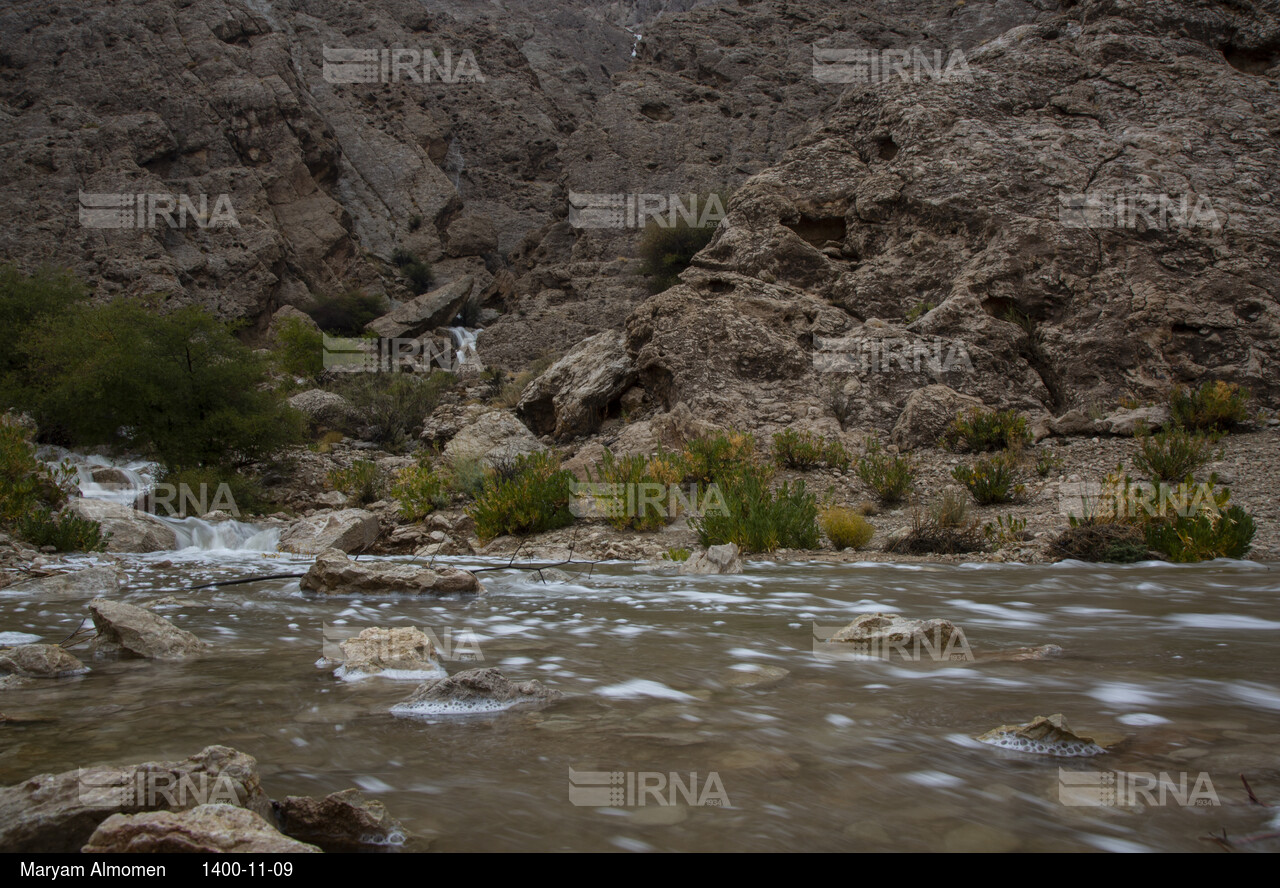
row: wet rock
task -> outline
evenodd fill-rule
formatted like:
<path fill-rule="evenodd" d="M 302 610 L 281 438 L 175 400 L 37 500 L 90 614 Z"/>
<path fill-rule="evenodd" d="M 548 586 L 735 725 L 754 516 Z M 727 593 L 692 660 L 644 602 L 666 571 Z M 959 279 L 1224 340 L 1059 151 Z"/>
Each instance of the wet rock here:
<path fill-rule="evenodd" d="M 86 673 L 90 670 L 74 656 L 58 645 L 38 644 L 28 644 L 8 649 L 0 649 L 0 673 L 6 673 L 29 677 L 54 678 Z"/>
<path fill-rule="evenodd" d="M 404 677 L 420 680 L 431 677 L 445 677 L 447 674 L 438 661 L 432 639 L 419 629 L 412 627 L 381 628 L 371 627 L 339 644 L 345 658 L 338 677 L 355 678 L 388 673 L 408 673 Z"/>
<path fill-rule="evenodd" d="M 983 402 L 978 398 L 963 394 L 945 385 L 935 384 L 916 389 L 908 396 L 905 405 L 890 434 L 890 441 L 902 449 L 910 449 L 935 446 L 945 430 L 961 411 L 983 406 Z"/>
<path fill-rule="evenodd" d="M 975 655 L 978 662 L 1010 662 L 1033 661 L 1057 658 L 1063 656 L 1063 649 L 1059 646 L 1052 643 L 1040 646 L 1015 648 L 1002 651 L 988 652 L 980 652 Z"/>
<path fill-rule="evenodd" d="M 949 650 L 969 652 L 962 630 L 949 621 L 940 619 L 924 620 L 907 619 L 898 614 L 872 613 L 860 616 L 830 637 L 829 642 L 854 645 L 854 650 L 864 649 L 867 654 L 888 656 L 894 650 L 916 653 L 932 650 L 941 654 Z"/>
<path fill-rule="evenodd" d="M 443 567 L 434 569 L 413 564 L 402 564 L 379 562 L 354 562 L 335 548 L 320 554 L 300 582 L 302 589 L 325 595 L 357 594 L 362 595 L 440 595 L 458 593 L 479 593 L 482 587 L 476 575 L 466 570 Z"/>
<path fill-rule="evenodd" d="M 208 646 L 197 637 L 150 611 L 127 603 L 100 598 L 91 600 L 88 606 L 98 634 L 91 644 L 91 652 L 98 654 L 166 660 L 181 659 L 204 651 Z"/>
<path fill-rule="evenodd" d="M 384 338 L 416 338 L 437 328 L 448 326 L 460 312 L 473 288 L 474 278 L 468 274 L 399 306 L 387 314 L 366 325 L 366 330 Z"/>
<path fill-rule="evenodd" d="M 255 759 L 228 747 L 210 746 L 185 761 L 144 763 L 117 767 L 101 766 L 34 776 L 20 783 L 0 789 L 0 847 L 12 852 L 75 852 L 87 843 L 99 825 L 111 815 L 163 810 L 183 810 L 207 803 L 230 803 L 265 817 L 273 816 L 271 803 L 261 787 Z"/>
<path fill-rule="evenodd" d="M 456 432 L 445 447 L 444 454 L 446 460 L 478 460 L 487 466 L 510 461 L 520 456 L 542 451 L 546 448 L 525 425 L 509 412 L 494 409 L 478 413 L 471 422 Z"/>
<path fill-rule="evenodd" d="M 732 668 L 726 672 L 722 680 L 724 684 L 730 687 L 743 688 L 762 687 L 775 684 L 783 680 L 791 672 L 785 668 L 760 664 L 742 664 L 741 668 Z"/>
<path fill-rule="evenodd" d="M 379 533 L 379 519 L 371 512 L 359 509 L 344 509 L 333 512 L 328 512 L 298 521 L 282 533 L 278 547 L 283 551 L 299 554 L 318 554 L 329 549 L 335 549 L 350 553 L 361 551 L 373 545 Z"/>
<path fill-rule="evenodd" d="M 735 574 L 742 572 L 742 562 L 737 544 L 727 543 L 693 553 L 688 559 L 681 563 L 677 571 L 682 575 Z"/>
<path fill-rule="evenodd" d="M 125 571 L 113 565 L 99 565 L 79 570 L 26 580 L 7 587 L 6 591 L 50 599 L 57 598 L 63 599 L 88 598 L 118 594 L 125 579 Z"/>
<path fill-rule="evenodd" d="M 199 607 L 204 606 L 201 602 L 170 595 L 171 596 L 165 596 L 147 605 L 148 608 L 152 610 Z"/>
<path fill-rule="evenodd" d="M 319 853 L 319 847 L 284 836 L 257 813 L 228 804 L 206 804 L 182 812 L 164 811 L 134 814 L 113 814 L 99 825 L 82 849 L 83 853 L 257 853 L 264 854 Z"/>
<path fill-rule="evenodd" d="M 100 500 L 77 498 L 69 502 L 65 510 L 84 518 L 100 522 L 103 532 L 111 534 L 106 547 L 109 552 L 141 553 L 177 549 L 178 540 L 174 531 L 154 516 L 117 503 Z"/>
<path fill-rule="evenodd" d="M 486 668 L 463 671 L 447 678 L 429 681 L 420 685 L 409 699 L 392 707 L 392 712 L 397 715 L 420 716 L 481 713 L 501 711 L 520 705 L 546 703 L 561 698 L 560 692 L 548 688 L 535 680 L 518 683 L 511 682 L 496 668 Z"/>
<path fill-rule="evenodd" d="M 368 846 L 396 846 L 404 843 L 406 833 L 402 825 L 390 816 L 381 802 L 367 799 L 358 790 L 350 789 L 318 799 L 307 797 L 288 796 L 278 803 L 277 812 L 281 830 L 292 838 L 318 846 L 326 851 L 349 851 Z"/>
<path fill-rule="evenodd" d="M 1023 725 L 1003 725 L 981 735 L 977 739 L 981 742 L 1009 750 L 1041 755 L 1052 755 L 1062 757 L 1088 757 L 1106 753 L 1106 749 L 1090 737 L 1081 736 L 1072 732 L 1064 717 L 1060 713 L 1046 717 L 1040 716 Z"/>
<path fill-rule="evenodd" d="M 9 690 L 28 686 L 34 684 L 30 678 L 24 676 L 13 674 L 0 674 L 0 691 Z"/>
<path fill-rule="evenodd" d="M 517 412 L 537 434 L 550 434 L 560 441 L 595 432 L 611 404 L 636 380 L 636 369 L 627 349 L 625 335 L 619 332 L 603 332 L 585 340 L 549 368 L 526 388 L 516 408 Z"/>

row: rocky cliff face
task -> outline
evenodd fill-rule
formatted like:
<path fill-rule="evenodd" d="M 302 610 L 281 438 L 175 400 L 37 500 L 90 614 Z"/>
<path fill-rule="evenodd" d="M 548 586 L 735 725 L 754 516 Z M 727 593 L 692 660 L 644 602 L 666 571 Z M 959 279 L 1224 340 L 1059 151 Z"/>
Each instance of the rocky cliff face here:
<path fill-rule="evenodd" d="M 276 308 L 352 287 L 411 298 L 390 257 L 399 248 L 434 262 L 440 284 L 472 277 L 473 294 L 499 313 L 478 340 L 484 362 L 519 369 L 545 352 L 565 353 L 604 330 L 622 333 L 632 402 L 660 412 L 683 402 L 706 420 L 765 429 L 802 421 L 830 429 L 892 428 L 913 391 L 940 384 L 989 404 L 1053 413 L 1154 394 L 1175 382 L 1210 376 L 1245 383 L 1271 405 L 1280 397 L 1277 350 L 1280 249 L 1280 3 L 1195 0 L 760 2 L 417 2 L 413 0 L 132 0 L 71 5 L 13 1 L 0 14 L 6 45 L 0 56 L 0 199 L 13 222 L 0 231 L 0 260 L 67 265 L 86 275 L 100 294 L 163 292 L 263 328 Z M 678 286 L 650 298 L 634 261 L 638 232 L 580 230 L 568 224 L 569 192 L 682 194 L 732 187 L 728 218 Z M 226 195 L 239 227 L 208 226 L 87 227 L 79 212 L 103 194 Z M 336 82 L 334 49 L 418 52 L 393 78 L 376 54 L 371 82 Z M 843 48 L 870 58 L 906 49 L 905 66 L 851 82 Z"/>

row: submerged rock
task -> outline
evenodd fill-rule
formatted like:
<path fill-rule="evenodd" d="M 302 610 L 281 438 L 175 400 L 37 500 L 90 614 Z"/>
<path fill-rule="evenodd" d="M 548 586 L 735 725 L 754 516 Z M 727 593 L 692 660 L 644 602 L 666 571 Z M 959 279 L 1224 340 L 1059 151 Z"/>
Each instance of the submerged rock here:
<path fill-rule="evenodd" d="M 393 678 L 405 678 L 417 680 L 448 676 L 436 657 L 436 651 L 431 638 L 420 630 L 412 627 L 380 628 L 374 627 L 363 630 L 358 635 L 339 643 L 344 656 L 343 665 L 335 672 L 339 677 L 351 679 L 377 675 Z"/>
<path fill-rule="evenodd" d="M 330 550 L 320 554 L 300 582 L 302 589 L 325 595 L 357 594 L 364 595 L 442 595 L 456 593 L 479 593 L 482 587 L 477 577 L 469 571 L 452 568 L 431 568 L 410 564 L 352 561 L 342 551 Z"/>
<path fill-rule="evenodd" d="M 973 659 L 962 629 L 943 619 L 921 620 L 908 619 L 897 614 L 873 613 L 862 615 L 830 637 L 828 642 L 840 645 L 849 644 L 854 653 L 889 658 L 896 652 L 904 659 L 969 660 Z"/>
<path fill-rule="evenodd" d="M 178 549 L 178 540 L 174 531 L 153 515 L 116 503 L 103 500 L 77 498 L 70 501 L 64 509 L 84 518 L 99 522 L 105 535 L 110 534 L 105 548 L 110 552 L 142 553 Z"/>
<path fill-rule="evenodd" d="M 737 574 L 742 572 L 742 561 L 736 544 L 728 543 L 709 547 L 705 550 L 696 552 L 685 561 L 680 563 L 678 572 L 683 575 Z"/>
<path fill-rule="evenodd" d="M 359 790 L 351 789 L 318 798 L 289 796 L 277 803 L 277 814 L 282 831 L 291 837 L 318 846 L 326 851 L 349 851 L 368 846 L 396 846 L 404 844 L 406 832 L 402 825 L 390 816 L 381 802 L 366 799 Z"/>
<path fill-rule="evenodd" d="M 34 776 L 21 783 L 0 788 L 0 847 L 11 852 L 75 852 L 88 842 L 98 826 L 111 815 L 163 810 L 182 810 L 210 802 L 233 804 L 270 818 L 273 805 L 261 787 L 255 759 L 228 747 L 212 746 L 181 762 L 151 762 L 117 767 L 101 766 Z"/>
<path fill-rule="evenodd" d="M 5 592 L 26 594 L 43 598 L 89 598 L 118 594 L 125 579 L 124 571 L 116 566 L 99 565 L 84 569 L 29 579 L 7 587 Z"/>
<path fill-rule="evenodd" d="M 484 713 L 502 711 L 518 705 L 546 703 L 561 698 L 560 692 L 548 688 L 535 680 L 518 683 L 511 682 L 496 668 L 467 670 L 450 677 L 426 682 L 419 686 L 409 699 L 392 707 L 392 712 L 397 715 L 417 716 Z"/>
<path fill-rule="evenodd" d="M 27 677 L 55 678 L 86 673 L 90 670 L 77 658 L 58 645 L 38 644 L 28 644 L 8 649 L 0 649 L 0 673 L 7 673 Z"/>
<path fill-rule="evenodd" d="M 723 683 L 729 687 L 742 688 L 762 687 L 775 684 L 783 680 L 791 672 L 785 668 L 762 664 L 741 664 L 727 670 L 722 679 Z"/>
<path fill-rule="evenodd" d="M 1041 755 L 1052 755 L 1062 757 L 1088 757 L 1106 753 L 1106 749 L 1090 737 L 1080 736 L 1072 732 L 1064 717 L 1060 713 L 1046 717 L 1040 716 L 1023 725 L 1003 725 L 981 735 L 977 739 L 981 742 L 1009 750 Z"/>
<path fill-rule="evenodd" d="M 92 653 L 165 660 L 181 659 L 202 652 L 208 645 L 191 633 L 179 628 L 169 621 L 148 610 L 122 602 L 97 597 L 88 604 L 98 634 L 91 644 Z"/>
<path fill-rule="evenodd" d="M 299 554 L 318 554 L 330 549 L 336 549 L 347 553 L 361 551 L 373 545 L 379 533 L 379 519 L 371 512 L 359 509 L 344 509 L 318 515 L 298 521 L 283 532 L 279 544 L 279 550 Z"/>
<path fill-rule="evenodd" d="M 1020 647 L 1001 651 L 977 653 L 976 657 L 979 662 L 1011 662 L 1034 661 L 1057 658 L 1063 656 L 1063 649 L 1055 643 L 1030 647 Z"/>
<path fill-rule="evenodd" d="M 164 811 L 134 814 L 115 814 L 107 818 L 94 832 L 82 849 L 83 853 L 267 853 L 274 854 L 297 853 L 319 853 L 319 847 L 284 836 L 257 813 L 228 804 L 206 804 L 182 812 Z"/>

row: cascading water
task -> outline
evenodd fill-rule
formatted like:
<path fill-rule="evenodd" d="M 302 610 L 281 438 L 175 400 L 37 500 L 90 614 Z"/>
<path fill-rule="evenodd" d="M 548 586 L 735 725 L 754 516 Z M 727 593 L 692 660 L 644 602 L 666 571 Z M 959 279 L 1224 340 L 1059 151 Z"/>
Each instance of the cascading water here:
<path fill-rule="evenodd" d="M 38 457 L 49 464 L 69 466 L 74 472 L 76 486 L 82 498 L 106 501 L 133 508 L 150 495 L 157 494 L 158 463 L 142 460 L 115 460 L 95 454 L 80 454 L 62 448 L 49 446 L 40 449 Z M 274 552 L 278 544 L 279 530 L 233 520 L 213 522 L 197 517 L 176 517 L 154 514 L 156 518 L 171 528 L 177 537 L 179 550 L 224 551 L 228 550 Z M 173 506 L 182 504 L 181 497 L 173 496 Z"/>
<path fill-rule="evenodd" d="M 447 328 L 454 341 L 457 352 L 457 364 L 472 367 L 479 367 L 480 362 L 476 346 L 479 331 L 460 326 Z"/>

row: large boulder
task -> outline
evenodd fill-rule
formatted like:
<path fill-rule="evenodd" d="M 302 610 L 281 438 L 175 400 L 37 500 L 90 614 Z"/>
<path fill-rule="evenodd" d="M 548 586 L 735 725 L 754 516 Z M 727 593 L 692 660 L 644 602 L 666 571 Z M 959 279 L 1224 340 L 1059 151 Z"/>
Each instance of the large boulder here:
<path fill-rule="evenodd" d="M 710 547 L 693 553 L 688 559 L 680 564 L 679 573 L 683 575 L 736 574 L 742 572 L 742 561 L 736 544 L 729 543 Z"/>
<path fill-rule="evenodd" d="M 560 359 L 526 388 L 516 408 L 517 412 L 537 434 L 550 434 L 561 441 L 596 431 L 609 408 L 636 380 L 636 368 L 626 346 L 626 336 L 618 332 L 604 332 L 591 337 Z"/>
<path fill-rule="evenodd" d="M 935 446 L 945 430 L 961 411 L 980 407 L 984 404 L 980 399 L 960 393 L 945 385 L 935 384 L 916 389 L 908 397 L 905 405 L 890 435 L 890 441 L 902 449 Z"/>
<path fill-rule="evenodd" d="M 336 549 L 322 552 L 300 581 L 301 589 L 324 595 L 441 595 L 457 593 L 476 593 L 483 590 L 475 574 L 465 570 L 450 568 L 433 568 L 412 564 L 376 562 L 354 562 L 344 553 Z"/>
<path fill-rule="evenodd" d="M 312 555 L 331 549 L 338 549 L 344 552 L 359 552 L 373 545 L 380 530 L 378 517 L 372 513 L 361 509 L 344 509 L 319 514 L 296 522 L 282 533 L 278 547 L 281 551 Z"/>
<path fill-rule="evenodd" d="M 860 616 L 830 636 L 828 640 L 835 647 L 847 647 L 847 651 L 853 655 L 890 659 L 896 656 L 908 660 L 946 660 L 973 661 L 973 655 L 962 630 L 949 621 L 941 619 L 921 620 L 909 619 L 897 614 L 869 613 Z"/>
<path fill-rule="evenodd" d="M 334 427 L 344 425 L 352 416 L 354 411 L 349 401 L 337 393 L 325 391 L 321 389 L 310 389 L 291 396 L 288 400 L 289 405 L 306 415 L 313 426 Z"/>
<path fill-rule="evenodd" d="M 174 531 L 153 515 L 136 510 L 128 506 L 103 500 L 77 498 L 70 501 L 64 509 L 81 517 L 99 522 L 104 532 L 110 534 L 107 544 L 107 551 L 138 553 L 170 550 L 178 548 L 178 540 Z"/>
<path fill-rule="evenodd" d="M 85 853 L 195 853 L 206 854 L 239 853 L 273 854 L 318 853 L 321 848 L 284 836 L 258 813 L 228 804 L 207 804 L 185 811 L 162 811 L 134 814 L 113 814 L 100 825 L 81 850 Z"/>
<path fill-rule="evenodd" d="M 500 410 L 489 410 L 476 416 L 470 424 L 464 426 L 453 435 L 444 451 L 445 460 L 478 460 L 487 466 L 510 461 L 520 456 L 542 451 L 546 449 L 523 423 L 508 412 Z"/>
<path fill-rule="evenodd" d="M 0 787 L 0 847 L 11 852 L 75 852 L 87 843 L 98 826 L 111 815 L 163 810 L 184 810 L 208 803 L 230 803 L 268 818 L 272 816 L 272 805 L 261 786 L 255 759 L 229 747 L 211 746 L 182 762 L 155 761 L 119 767 L 99 766 L 52 774 L 41 774 L 9 787 Z"/>
<path fill-rule="evenodd" d="M 55 678 L 86 673 L 90 670 L 77 658 L 58 645 L 38 644 L 27 644 L 7 649 L 0 649 L 0 673 L 13 674 L 26 677 Z"/>
<path fill-rule="evenodd" d="M 90 598 L 118 594 L 126 575 L 122 569 L 113 565 L 97 565 L 88 568 L 29 579 L 6 587 L 6 591 L 43 599 L 61 599 Z"/>
<path fill-rule="evenodd" d="M 366 330 L 382 338 L 416 338 L 439 327 L 449 326 L 461 310 L 472 291 L 474 280 L 472 276 L 466 275 L 405 303 L 366 325 Z"/>
<path fill-rule="evenodd" d="M 511 682 L 496 667 L 463 671 L 447 678 L 428 681 L 419 686 L 409 699 L 392 707 L 393 714 L 404 716 L 424 716 L 485 713 L 505 710 L 517 705 L 546 703 L 560 698 L 561 694 L 535 680 L 518 683 Z"/>
<path fill-rule="evenodd" d="M 340 677 L 351 679 L 375 675 L 393 678 L 410 678 L 419 680 L 447 676 L 437 657 L 433 641 L 428 635 L 415 627 L 398 627 L 390 628 L 370 627 L 339 644 L 344 658 L 339 671 Z"/>
<path fill-rule="evenodd" d="M 381 802 L 367 799 L 358 790 L 350 789 L 318 799 L 307 797 L 288 796 L 278 803 L 278 816 L 282 831 L 293 838 L 316 845 L 327 851 L 352 851 L 373 846 L 393 846 L 403 844 L 407 833 L 400 823 L 390 816 Z"/>
<path fill-rule="evenodd" d="M 285 325 L 294 322 L 301 324 L 304 329 L 316 334 L 322 333 L 320 329 L 311 316 L 291 305 L 285 305 L 278 309 L 272 316 L 267 329 L 267 342 L 272 345 L 278 344 L 280 334 Z"/>
<path fill-rule="evenodd" d="M 176 660 L 200 653 L 207 648 L 206 643 L 149 610 L 122 602 L 97 597 L 89 602 L 89 610 L 98 633 L 90 647 L 95 655 L 114 655 L 129 658 Z"/>

